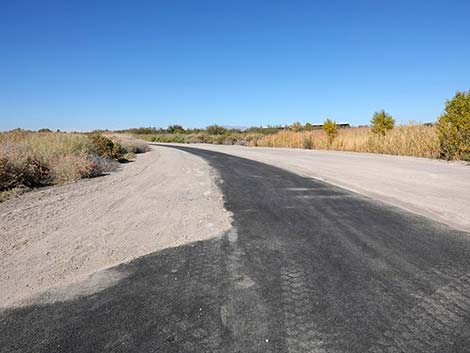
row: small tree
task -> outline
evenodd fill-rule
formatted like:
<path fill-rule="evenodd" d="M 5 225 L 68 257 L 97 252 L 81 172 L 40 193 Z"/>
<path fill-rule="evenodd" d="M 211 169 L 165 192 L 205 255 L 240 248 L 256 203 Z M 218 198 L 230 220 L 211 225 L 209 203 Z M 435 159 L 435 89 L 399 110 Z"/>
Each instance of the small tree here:
<path fill-rule="evenodd" d="M 180 125 L 170 125 L 169 127 L 168 125 L 167 131 L 168 133 L 173 134 L 180 133 L 184 133 L 185 131 L 185 129 Z"/>
<path fill-rule="evenodd" d="M 440 151 L 441 157 L 448 159 L 457 159 L 470 160 L 470 91 L 466 92 L 457 92 L 453 99 L 446 101 L 444 114 L 439 117 L 437 126 L 440 145 Z"/>
<path fill-rule="evenodd" d="M 337 134 L 337 126 L 336 122 L 328 118 L 328 119 L 325 120 L 322 127 L 325 132 L 326 132 L 328 141 L 328 145 L 330 146 Z"/>
<path fill-rule="evenodd" d="M 371 131 L 376 134 L 384 136 L 389 130 L 393 129 L 394 125 L 395 125 L 395 121 L 392 116 L 387 113 L 383 110 L 380 111 L 375 113 L 371 121 Z"/>

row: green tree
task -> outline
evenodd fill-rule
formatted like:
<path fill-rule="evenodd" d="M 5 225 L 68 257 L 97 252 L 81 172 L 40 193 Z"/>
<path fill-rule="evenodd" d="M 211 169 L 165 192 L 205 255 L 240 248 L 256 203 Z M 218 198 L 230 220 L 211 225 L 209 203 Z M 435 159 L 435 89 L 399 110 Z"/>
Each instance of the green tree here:
<path fill-rule="evenodd" d="M 440 145 L 440 153 L 442 158 L 449 159 L 457 159 L 470 160 L 470 91 L 466 92 L 457 92 L 454 97 L 446 102 L 444 114 L 439 117 L 437 126 Z"/>
<path fill-rule="evenodd" d="M 326 132 L 328 141 L 328 145 L 331 145 L 333 141 L 336 136 L 338 131 L 336 122 L 328 118 L 328 119 L 325 120 L 322 127 L 325 132 Z"/>
<path fill-rule="evenodd" d="M 168 125 L 167 131 L 168 133 L 173 134 L 180 133 L 184 133 L 185 131 L 185 129 L 180 125 L 170 125 L 169 127 Z"/>
<path fill-rule="evenodd" d="M 392 116 L 387 113 L 383 110 L 380 111 L 375 113 L 372 119 L 371 120 L 371 131 L 376 134 L 384 136 L 389 130 L 393 129 L 394 125 L 395 125 L 395 121 Z"/>

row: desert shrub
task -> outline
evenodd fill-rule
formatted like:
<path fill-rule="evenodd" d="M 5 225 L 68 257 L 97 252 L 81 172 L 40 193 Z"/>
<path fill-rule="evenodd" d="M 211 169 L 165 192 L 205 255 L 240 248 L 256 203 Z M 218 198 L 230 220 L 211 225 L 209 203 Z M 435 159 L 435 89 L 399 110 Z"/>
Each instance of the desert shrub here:
<path fill-rule="evenodd" d="M 230 137 L 226 137 L 223 142 L 224 145 L 232 145 L 236 143 L 237 142 L 237 138 L 236 138 L 232 136 L 228 136 Z"/>
<path fill-rule="evenodd" d="M 105 172 L 114 170 L 117 164 L 106 155 L 121 156 L 124 151 L 120 145 L 113 143 L 112 149 L 108 141 L 100 138 L 95 140 L 84 134 L 43 132 L 37 133 L 16 130 L 12 132 L 0 133 L 0 191 L 10 190 L 16 188 L 34 187 L 52 184 L 59 184 L 80 179 L 80 178 L 97 176 Z M 102 143 L 99 147 L 106 147 L 105 152 L 101 151 L 103 156 L 99 156 L 96 140 Z"/>
<path fill-rule="evenodd" d="M 211 125 L 206 128 L 207 134 L 212 135 L 222 135 L 226 133 L 227 131 L 227 129 L 221 126 L 217 125 Z"/>
<path fill-rule="evenodd" d="M 325 132 L 327 135 L 328 145 L 331 145 L 338 132 L 337 126 L 336 122 L 331 120 L 332 119 L 326 119 L 322 127 Z"/>
<path fill-rule="evenodd" d="M 95 154 L 99 156 L 111 158 L 114 158 L 114 144 L 112 140 L 104 136 L 100 133 L 93 133 L 89 135 L 88 136 L 93 146 Z"/>
<path fill-rule="evenodd" d="M 52 179 L 54 184 L 60 184 L 68 182 L 76 181 L 82 178 L 92 177 L 93 176 L 98 175 L 94 161 L 90 159 L 83 156 L 75 155 L 71 155 L 73 154 L 63 156 L 55 160 L 51 161 L 50 166 L 51 173 Z"/>
<path fill-rule="evenodd" d="M 154 127 L 142 127 L 138 128 L 132 128 L 124 130 L 118 130 L 114 132 L 121 133 L 126 133 L 138 135 L 144 135 L 155 134 L 161 132 L 161 130 Z"/>
<path fill-rule="evenodd" d="M 106 173 L 112 172 L 117 170 L 118 169 L 120 164 L 116 161 L 112 159 L 108 158 L 99 157 L 95 155 L 92 155 L 87 158 L 93 163 L 94 167 L 94 168 L 91 172 L 90 177 L 94 177 L 102 175 Z"/>
<path fill-rule="evenodd" d="M 212 139 L 211 143 L 214 144 L 223 144 L 226 138 L 224 135 L 213 135 L 209 137 Z"/>
<path fill-rule="evenodd" d="M 446 102 L 444 114 L 439 117 L 437 126 L 439 138 L 440 157 L 447 159 L 455 159 L 470 160 L 470 91 L 467 92 L 457 92 L 455 96 L 450 100 Z"/>
<path fill-rule="evenodd" d="M 32 187 L 44 185 L 50 180 L 50 171 L 48 167 L 39 160 L 35 158 L 29 152 L 24 145 L 12 143 L 0 144 L 0 191 L 3 191 L 20 187 Z"/>
<path fill-rule="evenodd" d="M 154 135 L 151 135 L 144 138 L 152 142 L 173 143 L 187 143 L 187 141 L 188 135 L 180 134 L 158 134 Z"/>
<path fill-rule="evenodd" d="M 385 136 L 386 132 L 394 128 L 395 122 L 395 121 L 392 116 L 387 113 L 383 110 L 380 111 L 375 113 L 372 119 L 371 120 L 371 132 L 376 134 L 379 135 Z"/>
<path fill-rule="evenodd" d="M 122 134 L 110 134 L 106 136 L 111 139 L 114 143 L 118 143 L 124 150 L 126 154 L 135 154 L 144 153 L 150 151 L 150 148 L 147 142 L 140 139 L 135 138 L 130 135 Z"/>
<path fill-rule="evenodd" d="M 99 133 L 93 133 L 88 135 L 93 147 L 93 152 L 100 157 L 109 158 L 117 160 L 121 160 L 127 151 L 118 142 L 114 142 L 109 138 Z"/>
<path fill-rule="evenodd" d="M 203 134 L 193 134 L 188 136 L 187 141 L 189 143 L 202 143 L 206 142 L 207 138 L 207 136 Z"/>
<path fill-rule="evenodd" d="M 243 140 L 247 142 L 245 143 L 250 146 L 254 146 L 254 147 L 258 146 L 258 141 L 267 135 L 260 133 L 246 133 Z"/>

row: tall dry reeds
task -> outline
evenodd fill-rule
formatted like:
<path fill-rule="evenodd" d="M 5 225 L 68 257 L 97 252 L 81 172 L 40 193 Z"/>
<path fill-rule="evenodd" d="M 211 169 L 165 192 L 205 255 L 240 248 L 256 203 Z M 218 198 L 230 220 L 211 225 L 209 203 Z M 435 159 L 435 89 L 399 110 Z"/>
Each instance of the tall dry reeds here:
<path fill-rule="evenodd" d="M 437 135 L 437 129 L 433 126 L 427 126 L 414 124 L 395 127 L 384 136 L 372 133 L 369 127 L 365 127 L 344 129 L 339 129 L 336 137 L 330 143 L 325 132 L 321 130 L 306 131 L 300 132 L 288 131 L 284 131 L 271 135 L 262 136 L 252 142 L 251 145 L 265 147 L 279 147 L 296 148 L 319 149 L 329 149 L 343 151 L 362 152 L 379 153 L 396 155 L 435 158 L 439 158 L 439 143 Z"/>

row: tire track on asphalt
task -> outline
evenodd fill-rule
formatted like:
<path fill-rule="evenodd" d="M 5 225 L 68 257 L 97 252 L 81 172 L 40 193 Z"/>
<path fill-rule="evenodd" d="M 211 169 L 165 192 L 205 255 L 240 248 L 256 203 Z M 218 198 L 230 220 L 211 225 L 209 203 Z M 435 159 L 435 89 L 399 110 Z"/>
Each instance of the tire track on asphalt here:
<path fill-rule="evenodd" d="M 327 337 L 320 332 L 315 322 L 315 318 L 312 314 L 313 305 L 312 300 L 315 299 L 308 287 L 306 277 L 303 268 L 290 257 L 285 260 L 280 272 L 282 293 L 282 308 L 284 315 L 284 323 L 286 336 L 285 340 L 288 353 L 319 353 L 334 352 L 331 350 L 327 350 L 328 344 Z"/>

